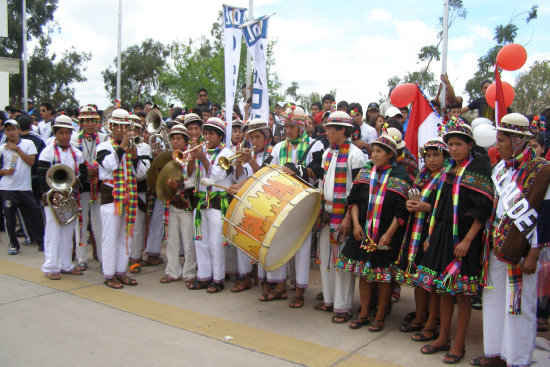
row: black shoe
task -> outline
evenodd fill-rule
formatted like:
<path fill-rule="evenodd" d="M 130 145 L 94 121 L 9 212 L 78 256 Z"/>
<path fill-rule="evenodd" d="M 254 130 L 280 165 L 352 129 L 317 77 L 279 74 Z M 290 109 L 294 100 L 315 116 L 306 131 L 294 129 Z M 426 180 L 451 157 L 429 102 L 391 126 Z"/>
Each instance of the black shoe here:
<path fill-rule="evenodd" d="M 478 310 L 482 310 L 482 301 L 481 297 L 477 296 L 472 296 L 471 299 L 471 305 L 473 309 Z"/>
<path fill-rule="evenodd" d="M 43 252 L 44 250 L 44 246 L 43 242 L 39 242 L 38 245 L 38 250 L 39 252 Z"/>
<path fill-rule="evenodd" d="M 26 237 L 22 229 L 20 229 L 15 232 L 16 237 Z"/>
<path fill-rule="evenodd" d="M 10 244 L 8 252 L 9 255 L 16 255 L 18 254 L 20 250 L 19 246 L 13 245 L 15 244 Z"/>

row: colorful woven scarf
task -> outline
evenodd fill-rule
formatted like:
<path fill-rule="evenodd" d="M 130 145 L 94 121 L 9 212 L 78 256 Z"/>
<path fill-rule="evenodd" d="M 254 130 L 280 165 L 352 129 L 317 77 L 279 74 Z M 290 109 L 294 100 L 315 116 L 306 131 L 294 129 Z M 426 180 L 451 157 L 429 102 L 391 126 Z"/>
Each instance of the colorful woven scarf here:
<path fill-rule="evenodd" d="M 456 247 L 460 241 L 458 235 L 458 208 L 460 185 L 461 180 L 464 173 L 469 164 L 474 160 L 471 156 L 463 161 L 458 169 L 453 182 L 452 192 L 453 214 L 453 220 L 452 231 L 454 247 Z M 444 288 L 446 283 L 450 285 L 452 281 L 452 277 L 458 275 L 460 271 L 462 263 L 461 259 L 456 258 L 450 262 L 444 271 L 438 279 L 439 287 Z M 432 234 L 435 227 L 435 214 L 439 205 L 439 201 L 443 186 L 449 173 L 456 164 L 455 160 L 451 160 L 444 172 L 438 186 L 434 208 L 432 212 L 434 213 L 431 217 L 429 231 L 428 241 Z"/>
<path fill-rule="evenodd" d="M 80 151 L 84 153 L 84 147 L 83 143 L 85 139 L 94 141 L 94 143 L 91 154 L 92 157 L 95 157 L 95 152 L 97 147 L 100 143 L 99 134 L 88 134 L 81 130 L 77 137 L 77 146 Z M 95 201 L 99 200 L 99 182 L 98 177 L 89 177 L 90 187 L 90 199 L 89 201 L 91 205 Z M 94 158 L 92 162 L 85 162 L 87 168 L 93 170 L 97 170 L 98 166 L 97 162 Z"/>
<path fill-rule="evenodd" d="M 115 216 L 125 214 L 126 230 L 126 246 L 128 237 L 132 237 L 138 204 L 137 186 L 137 182 L 132 170 L 132 156 L 128 153 L 124 153 L 119 166 L 113 173 L 114 189 L 113 187 L 114 211 Z M 110 140 L 113 148 L 115 151 L 119 148 L 119 144 L 112 138 Z"/>
<path fill-rule="evenodd" d="M 427 212 L 415 212 L 413 219 L 414 220 L 410 238 L 409 241 L 408 254 L 407 258 L 408 262 L 406 273 L 411 274 L 415 259 L 417 255 L 425 219 Z M 429 197 L 439 180 L 442 174 L 441 170 L 433 174 L 425 166 L 422 172 L 414 183 L 412 188 L 416 188 L 421 187 L 421 196 L 420 201 L 427 202 Z M 406 241 L 408 236 L 407 232 L 404 237 Z M 423 187 L 420 186 L 424 183 Z"/>
<path fill-rule="evenodd" d="M 217 157 L 221 151 L 225 146 L 225 142 L 222 142 L 219 147 L 211 149 L 207 149 L 206 148 L 205 153 L 213 156 L 210 162 L 210 168 L 208 169 L 212 169 L 212 167 Z M 199 192 L 199 188 L 201 177 L 201 167 L 203 167 L 202 163 L 198 158 L 195 162 L 196 170 L 195 168 L 196 176 L 196 182 L 195 186 L 194 193 L 198 193 Z M 210 191 L 211 189 L 209 186 L 208 190 Z M 208 172 L 205 173 L 208 175 Z"/>
<path fill-rule="evenodd" d="M 365 227 L 365 237 L 361 246 L 361 248 L 368 252 L 373 252 L 378 248 L 379 232 L 378 232 L 384 199 L 385 197 L 387 183 L 392 169 L 391 165 L 380 167 L 373 165 L 370 172 L 369 191 L 369 197 L 367 213 L 367 219 Z"/>
<path fill-rule="evenodd" d="M 535 151 L 528 146 L 526 146 L 524 150 L 518 155 L 509 160 L 505 160 L 504 169 L 496 173 L 496 177 L 501 177 L 508 169 L 512 168 L 516 170 L 511 179 L 511 182 L 516 184 L 520 191 L 523 191 L 523 185 L 528 166 L 530 161 L 535 158 Z M 521 314 L 521 304 L 522 278 L 521 265 L 507 264 L 507 270 L 510 289 L 510 296 L 508 312 L 510 314 Z M 504 216 L 503 215 L 498 225 L 493 232 L 494 243 L 497 248 L 504 239 L 500 231 Z M 496 196 L 498 199 L 498 191 L 496 191 Z"/>
<path fill-rule="evenodd" d="M 304 131 L 300 137 L 296 139 L 292 140 L 286 139 L 282 144 L 279 153 L 279 164 L 283 165 L 287 163 L 292 162 L 292 146 L 297 144 L 297 161 L 299 161 L 307 150 L 309 146 L 309 139 L 308 134 Z"/>
<path fill-rule="evenodd" d="M 337 151 L 338 153 L 335 170 L 333 191 L 332 206 L 332 211 L 330 214 L 330 222 L 329 226 L 330 230 L 330 242 L 333 247 L 332 250 L 332 255 L 333 263 L 336 263 L 339 254 L 337 248 L 338 244 L 337 237 L 337 230 L 343 220 L 345 213 L 347 195 L 346 188 L 348 164 L 348 156 L 351 143 L 348 139 L 344 143 L 339 146 L 334 144 L 328 152 L 324 164 L 324 170 L 326 175 L 333 157 L 333 153 Z"/>

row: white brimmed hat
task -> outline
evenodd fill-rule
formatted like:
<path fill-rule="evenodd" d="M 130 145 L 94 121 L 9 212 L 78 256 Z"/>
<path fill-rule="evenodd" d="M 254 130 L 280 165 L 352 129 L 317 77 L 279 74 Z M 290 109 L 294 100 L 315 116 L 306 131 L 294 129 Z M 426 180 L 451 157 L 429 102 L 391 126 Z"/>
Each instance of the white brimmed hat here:
<path fill-rule="evenodd" d="M 95 107 L 91 105 L 87 105 L 80 108 L 78 117 L 76 118 L 79 120 L 90 119 L 97 120 L 101 119 Z"/>
<path fill-rule="evenodd" d="M 326 123 L 325 122 L 325 126 L 334 126 L 353 127 L 352 120 L 351 116 L 350 115 L 343 111 L 335 111 L 330 114 Z"/>
<path fill-rule="evenodd" d="M 204 128 L 208 127 L 217 129 L 223 133 L 225 136 L 226 131 L 226 129 L 225 131 L 226 126 L 225 122 L 219 118 L 215 117 L 210 117 L 202 126 L 204 132 Z"/>
<path fill-rule="evenodd" d="M 189 136 L 186 127 L 181 124 L 175 124 L 171 129 L 169 133 L 169 137 L 176 134 L 181 134 L 185 136 L 189 140 L 190 137 Z"/>
<path fill-rule="evenodd" d="M 67 128 L 69 129 L 74 130 L 73 121 L 69 116 L 63 115 L 59 115 L 54 121 L 53 128 Z"/>
<path fill-rule="evenodd" d="M 518 113 L 511 113 L 506 115 L 502 118 L 498 127 L 496 127 L 496 130 L 502 131 L 515 134 L 527 136 L 533 136 L 529 130 L 529 120 L 524 116 Z"/>
<path fill-rule="evenodd" d="M 185 115 L 183 123 L 187 128 L 188 123 L 189 124 L 195 122 L 200 124 L 201 126 L 203 123 L 203 121 L 200 116 L 194 113 L 189 113 Z"/>
<path fill-rule="evenodd" d="M 400 131 L 396 128 L 391 127 L 386 129 L 386 134 L 394 138 L 396 142 L 397 146 L 397 150 L 399 150 L 403 149 L 406 145 L 402 138 L 402 135 Z"/>
<path fill-rule="evenodd" d="M 262 119 L 258 118 L 255 119 L 249 120 L 242 127 L 243 131 L 248 131 L 248 133 L 262 130 L 269 131 L 269 124 Z"/>
<path fill-rule="evenodd" d="M 128 111 L 119 108 L 114 110 L 109 118 L 109 123 L 115 124 L 119 124 L 130 125 L 131 123 L 129 119 L 128 120 L 129 115 L 130 115 Z"/>
<path fill-rule="evenodd" d="M 460 117 L 452 117 L 447 123 L 446 127 L 446 131 L 443 137 L 444 142 L 447 143 L 449 138 L 453 135 L 461 135 L 466 136 L 473 140 L 474 140 L 472 128 Z"/>
<path fill-rule="evenodd" d="M 391 150 L 396 157 L 397 155 L 397 144 L 396 140 L 392 137 L 386 134 L 381 134 L 376 140 L 371 143 L 371 145 L 380 145 L 385 147 Z"/>

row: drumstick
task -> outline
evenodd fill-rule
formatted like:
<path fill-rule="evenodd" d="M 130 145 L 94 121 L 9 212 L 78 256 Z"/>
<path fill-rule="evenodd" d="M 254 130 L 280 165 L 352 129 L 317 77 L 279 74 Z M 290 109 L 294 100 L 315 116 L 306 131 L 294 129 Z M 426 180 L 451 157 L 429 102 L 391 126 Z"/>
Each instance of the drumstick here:
<path fill-rule="evenodd" d="M 227 191 L 229 190 L 229 188 L 215 183 L 211 180 L 208 178 L 202 178 L 200 181 L 201 184 L 205 186 L 212 186 L 217 187 L 223 189 Z"/>

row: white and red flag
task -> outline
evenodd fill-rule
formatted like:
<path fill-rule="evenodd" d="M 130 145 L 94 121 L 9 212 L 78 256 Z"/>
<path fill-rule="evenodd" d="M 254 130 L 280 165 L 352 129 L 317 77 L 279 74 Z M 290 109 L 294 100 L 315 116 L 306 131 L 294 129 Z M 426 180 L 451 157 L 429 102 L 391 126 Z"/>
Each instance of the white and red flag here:
<path fill-rule="evenodd" d="M 417 156 L 418 152 L 418 148 L 425 144 L 427 141 L 438 138 L 438 124 L 441 123 L 441 119 L 420 88 L 418 86 L 412 105 L 409 116 L 409 120 L 405 136 L 405 142 L 407 147 L 413 155 Z"/>

